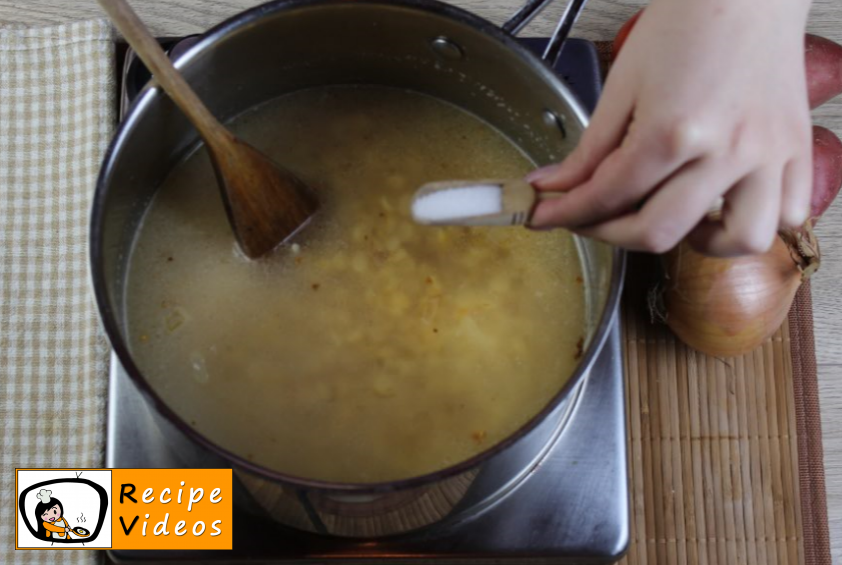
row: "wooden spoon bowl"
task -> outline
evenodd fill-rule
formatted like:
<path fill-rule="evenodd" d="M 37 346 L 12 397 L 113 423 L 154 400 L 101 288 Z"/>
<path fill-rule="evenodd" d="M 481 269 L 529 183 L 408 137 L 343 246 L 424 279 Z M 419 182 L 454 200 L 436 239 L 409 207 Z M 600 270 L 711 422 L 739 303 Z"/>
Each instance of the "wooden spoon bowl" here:
<path fill-rule="evenodd" d="M 234 135 L 216 119 L 175 68 L 158 43 L 125 0 L 97 0 L 160 85 L 196 128 L 208 148 L 230 223 L 240 247 L 248 257 L 253 259 L 261 257 L 292 236 L 305 226 L 318 209 L 318 198 L 314 191 L 290 171 L 278 165 L 262 153 Z"/>

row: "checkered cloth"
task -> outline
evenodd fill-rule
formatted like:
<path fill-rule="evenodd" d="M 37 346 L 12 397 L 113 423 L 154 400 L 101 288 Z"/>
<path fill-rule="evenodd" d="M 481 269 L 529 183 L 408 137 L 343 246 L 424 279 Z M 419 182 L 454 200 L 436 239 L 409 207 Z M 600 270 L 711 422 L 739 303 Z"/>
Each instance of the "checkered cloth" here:
<path fill-rule="evenodd" d="M 0 29 L 0 438 L 0 541 L 0 563 L 95 563 L 103 555 L 98 551 L 14 551 L 14 467 L 99 467 L 103 465 L 108 348 L 100 329 L 89 287 L 87 267 L 87 233 L 89 209 L 99 165 L 115 124 L 114 51 L 109 25 L 102 21 L 85 21 L 41 29 Z"/>

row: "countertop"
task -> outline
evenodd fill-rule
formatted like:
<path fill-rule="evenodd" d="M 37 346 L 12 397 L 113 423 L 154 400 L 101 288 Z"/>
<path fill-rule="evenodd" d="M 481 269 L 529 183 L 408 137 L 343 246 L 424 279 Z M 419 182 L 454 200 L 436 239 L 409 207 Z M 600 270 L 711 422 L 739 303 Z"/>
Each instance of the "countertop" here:
<path fill-rule="evenodd" d="M 834 565 L 842 565 L 842 293 L 838 282 L 842 279 L 842 202 L 834 205 L 822 220 L 817 231 L 822 246 L 823 258 L 821 270 L 813 280 L 813 294 L 816 346 L 819 374 L 830 528 Z M 134 0 L 133 5 L 158 36 L 176 36 L 199 32 L 244 9 L 258 4 L 260 0 Z M 41 25 L 102 15 L 95 0 L 0 0 L 0 25 Z M 610 40 L 626 19 L 647 2 L 640 0 L 590 0 L 572 35 L 593 40 Z M 842 3 L 837 0 L 816 0 L 813 4 L 808 31 L 822 35 L 842 44 Z M 520 4 L 519 0 L 457 0 L 452 3 L 472 11 L 496 23 L 502 23 Z M 814 123 L 829 127 L 842 137 L 842 96 L 814 112 Z M 522 35 L 530 36 L 549 36 L 565 2 L 557 2 L 546 10 Z"/>

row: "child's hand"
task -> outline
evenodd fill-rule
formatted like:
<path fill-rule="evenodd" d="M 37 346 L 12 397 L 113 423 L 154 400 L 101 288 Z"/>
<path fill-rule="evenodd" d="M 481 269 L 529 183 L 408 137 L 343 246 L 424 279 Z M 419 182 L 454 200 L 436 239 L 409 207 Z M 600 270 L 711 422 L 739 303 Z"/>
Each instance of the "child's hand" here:
<path fill-rule="evenodd" d="M 564 198 L 542 202 L 533 214 L 533 226 L 564 226 L 582 234 L 636 250 L 664 253 L 689 234 L 691 242 L 701 251 L 721 256 L 767 251 L 779 226 L 799 227 L 808 217 L 812 180 L 811 134 L 804 61 L 804 30 L 810 2 L 802 0 L 652 0 L 629 37 L 608 78 L 601 101 L 577 149 L 563 163 L 538 170 L 527 178 L 539 189 L 571 191 Z M 705 215 L 721 195 L 726 199 L 721 222 L 707 221 Z"/>

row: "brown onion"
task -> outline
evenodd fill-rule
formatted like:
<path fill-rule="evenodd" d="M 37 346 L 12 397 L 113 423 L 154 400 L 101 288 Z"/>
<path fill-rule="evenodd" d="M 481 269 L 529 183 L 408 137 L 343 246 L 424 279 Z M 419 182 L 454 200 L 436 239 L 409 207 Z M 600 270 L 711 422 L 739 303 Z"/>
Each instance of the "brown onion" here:
<path fill-rule="evenodd" d="M 692 347 L 706 354 L 717 356 L 735 356 L 750 352 L 773 334 L 785 319 L 799 286 L 819 267 L 818 245 L 808 224 L 803 231 L 782 233 L 768 252 L 760 255 L 725 259 L 708 257 L 693 250 L 686 242 L 664 256 L 664 264 L 667 278 L 662 296 L 666 322 L 679 338 Z"/>

